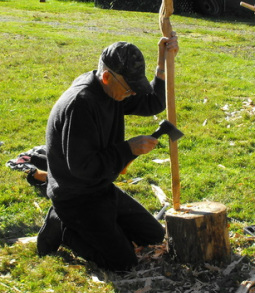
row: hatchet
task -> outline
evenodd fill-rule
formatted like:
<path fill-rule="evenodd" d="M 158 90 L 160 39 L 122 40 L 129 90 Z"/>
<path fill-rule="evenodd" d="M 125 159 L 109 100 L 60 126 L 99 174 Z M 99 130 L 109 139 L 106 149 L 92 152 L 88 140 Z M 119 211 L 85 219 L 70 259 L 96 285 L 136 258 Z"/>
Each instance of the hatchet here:
<path fill-rule="evenodd" d="M 157 139 L 162 135 L 165 134 L 169 135 L 169 138 L 173 141 L 175 141 L 182 137 L 184 135 L 180 130 L 176 128 L 176 126 L 172 124 L 172 123 L 167 120 L 164 120 L 160 122 L 159 127 L 151 136 L 152 136 Z"/>
<path fill-rule="evenodd" d="M 171 140 L 172 141 L 174 142 L 175 141 L 182 137 L 184 134 L 178 129 L 172 123 L 167 120 L 160 121 L 158 129 L 150 136 L 152 136 L 157 139 L 161 136 L 165 134 L 167 134 Z M 130 164 L 131 162 L 119 173 L 121 174 L 125 174 L 127 170 L 127 168 Z"/>

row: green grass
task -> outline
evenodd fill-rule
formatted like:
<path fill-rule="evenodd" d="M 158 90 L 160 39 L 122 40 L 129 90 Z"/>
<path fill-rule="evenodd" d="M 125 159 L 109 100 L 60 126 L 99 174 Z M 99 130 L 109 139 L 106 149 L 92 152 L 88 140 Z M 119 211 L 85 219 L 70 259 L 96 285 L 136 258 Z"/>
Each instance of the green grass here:
<path fill-rule="evenodd" d="M 94 7 L 93 3 L 49 0 L 45 3 L 41 3 L 37 0 L 0 1 L 0 36 L 1 40 L 0 61 L 0 141 L 5 142 L 0 148 L 0 238 L 35 236 L 51 203 L 45 198 L 39 196 L 37 191 L 29 186 L 24 173 L 10 170 L 4 164 L 22 152 L 45 143 L 45 129 L 49 113 L 56 100 L 79 74 L 96 68 L 99 55 L 103 48 L 116 41 L 123 40 L 133 42 L 143 51 L 147 64 L 147 75 L 150 80 L 154 76 L 157 54 L 157 43 L 160 36 L 158 14 L 102 10 Z M 255 113 L 253 104 L 246 105 L 248 98 L 255 102 L 255 52 L 255 33 L 254 22 L 249 23 L 231 19 L 215 20 L 197 17 L 172 15 L 171 22 L 179 37 L 180 51 L 176 59 L 176 103 L 178 127 L 186 134 L 178 143 L 181 184 L 181 203 L 188 203 L 207 199 L 221 202 L 228 207 L 228 216 L 243 223 L 230 226 L 233 231 L 240 230 L 243 225 L 255 223 L 254 202 L 255 179 L 254 130 Z M 86 266 L 82 266 L 67 253 L 40 259 L 36 255 L 35 244 L 7 246 L 3 240 L 0 255 L 0 289 L 4 292 L 15 292 L 14 287 L 23 292 L 47 292 L 46 288 L 59 292 L 115 292 L 111 284 L 104 284 L 100 289 L 91 280 Z M 156 150 L 145 156 L 141 156 L 130 166 L 127 174 L 119 177 L 116 182 L 142 203 L 153 213 L 160 209 L 160 204 L 151 191 L 150 183 L 159 185 L 171 200 L 171 177 L 169 163 L 157 164 L 151 161 L 156 158 L 165 159 L 170 157 L 167 137 L 162 137 Z M 157 127 L 159 120 L 167 118 L 164 111 L 156 117 L 126 117 L 126 137 L 152 133 Z M 132 185 L 124 182 L 137 177 L 144 178 L 138 184 Z M 245 247 L 244 253 L 252 256 L 253 247 Z M 228 112 L 221 109 L 226 105 L 230 106 Z"/>

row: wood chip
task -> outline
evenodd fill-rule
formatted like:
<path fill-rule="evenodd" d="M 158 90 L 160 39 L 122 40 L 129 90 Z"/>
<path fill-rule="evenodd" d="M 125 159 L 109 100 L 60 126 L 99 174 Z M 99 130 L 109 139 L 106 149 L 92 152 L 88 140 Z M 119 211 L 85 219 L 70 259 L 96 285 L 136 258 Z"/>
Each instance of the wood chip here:
<path fill-rule="evenodd" d="M 223 272 L 223 274 L 224 276 L 229 275 L 232 271 L 242 260 L 245 256 L 242 257 L 238 260 L 233 262 L 229 265 L 228 266 Z"/>
<path fill-rule="evenodd" d="M 152 189 L 154 193 L 159 200 L 162 205 L 164 205 L 167 201 L 167 197 L 166 195 L 160 187 L 153 184 L 151 184 Z"/>
<path fill-rule="evenodd" d="M 202 125 L 204 126 L 207 125 L 208 119 L 205 119 Z"/>
<path fill-rule="evenodd" d="M 143 288 L 139 289 L 133 292 L 136 293 L 144 293 L 149 292 L 152 288 L 150 286 L 146 286 Z"/>
<path fill-rule="evenodd" d="M 0 240 L 1 241 L 8 244 L 14 244 L 18 242 L 25 244 L 31 242 L 36 242 L 37 240 L 37 236 L 33 236 L 35 237 L 27 237 L 17 238 L 1 239 Z"/>
<path fill-rule="evenodd" d="M 160 164 L 167 162 L 170 162 L 170 158 L 166 158 L 168 159 L 157 159 L 151 160 L 154 162 Z"/>

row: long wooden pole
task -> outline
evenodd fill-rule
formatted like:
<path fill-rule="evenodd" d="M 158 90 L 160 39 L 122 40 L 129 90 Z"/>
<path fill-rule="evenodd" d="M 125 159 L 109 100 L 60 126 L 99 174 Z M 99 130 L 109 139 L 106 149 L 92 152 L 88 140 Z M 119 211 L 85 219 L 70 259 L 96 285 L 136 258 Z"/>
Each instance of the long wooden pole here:
<path fill-rule="evenodd" d="M 167 118 L 172 124 L 176 125 L 176 117 L 175 98 L 174 75 L 175 68 L 174 65 L 174 52 L 170 52 L 166 51 L 165 75 L 166 81 L 166 104 Z M 179 175 L 178 152 L 177 141 L 173 142 L 169 139 L 170 155 L 171 168 L 172 180 L 172 187 L 173 205 L 175 210 L 180 210 L 180 179 Z M 170 22 L 170 17 L 173 13 L 173 0 L 162 0 L 162 2 L 159 14 L 159 23 L 162 34 L 165 37 L 171 37 L 172 30 L 172 26 Z"/>

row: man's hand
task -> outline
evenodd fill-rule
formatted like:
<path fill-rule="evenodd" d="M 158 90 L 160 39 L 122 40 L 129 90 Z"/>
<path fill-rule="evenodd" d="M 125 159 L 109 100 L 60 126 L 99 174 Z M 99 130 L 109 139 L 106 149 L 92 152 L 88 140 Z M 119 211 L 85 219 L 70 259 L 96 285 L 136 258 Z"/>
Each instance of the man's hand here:
<path fill-rule="evenodd" d="M 133 154 L 134 155 L 138 156 L 142 154 L 146 154 L 153 150 L 158 143 L 158 140 L 155 138 L 151 136 L 138 136 L 128 140 L 128 143 L 130 147 Z"/>
<path fill-rule="evenodd" d="M 178 41 L 178 39 L 175 32 L 172 32 L 171 34 L 171 38 L 163 37 L 161 37 L 158 43 L 158 56 L 156 72 L 156 76 L 161 79 L 165 80 L 165 61 L 166 55 L 165 52 L 167 51 L 165 50 L 174 52 L 174 56 L 176 56 L 179 50 Z"/>
<path fill-rule="evenodd" d="M 165 51 L 165 47 L 168 51 L 173 51 L 175 56 L 176 56 L 179 50 L 178 41 L 178 37 L 176 36 L 176 32 L 172 31 L 171 36 L 171 38 L 163 37 L 161 37 L 158 43 L 159 48 L 159 52 L 161 53 Z"/>

